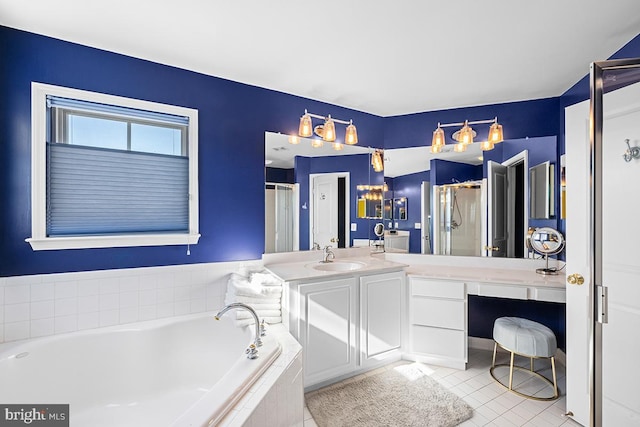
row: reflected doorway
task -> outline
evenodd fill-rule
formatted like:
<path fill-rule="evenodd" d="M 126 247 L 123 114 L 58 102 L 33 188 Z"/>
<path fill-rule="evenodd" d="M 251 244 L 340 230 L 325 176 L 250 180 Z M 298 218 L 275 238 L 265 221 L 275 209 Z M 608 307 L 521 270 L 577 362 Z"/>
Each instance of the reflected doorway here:
<path fill-rule="evenodd" d="M 350 216 L 349 202 L 350 196 L 349 172 L 339 172 L 335 173 L 310 174 L 310 213 L 309 217 L 310 223 L 310 236 L 311 248 L 322 248 L 329 246 L 336 248 L 344 248 L 349 246 L 350 236 L 348 225 Z"/>

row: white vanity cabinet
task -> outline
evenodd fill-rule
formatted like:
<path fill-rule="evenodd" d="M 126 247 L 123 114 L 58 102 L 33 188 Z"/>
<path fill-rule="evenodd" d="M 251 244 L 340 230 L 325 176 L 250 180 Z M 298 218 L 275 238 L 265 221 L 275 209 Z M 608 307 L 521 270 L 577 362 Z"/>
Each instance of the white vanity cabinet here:
<path fill-rule="evenodd" d="M 311 385 L 352 372 L 356 367 L 356 323 L 357 319 L 356 278 L 351 277 L 336 279 L 313 283 L 304 283 L 297 286 L 299 298 L 299 309 L 297 319 L 298 340 L 303 347 L 304 367 L 304 381 L 305 387 Z"/>
<path fill-rule="evenodd" d="M 405 273 L 399 272 L 360 277 L 360 357 L 359 361 L 361 366 L 365 367 L 378 364 L 382 360 L 396 356 L 401 358 L 403 300 L 405 285 Z"/>
<path fill-rule="evenodd" d="M 461 369 L 465 369 L 467 360 L 467 302 L 464 282 L 450 280 L 432 279 L 416 276 L 409 276 L 408 354 L 413 360 Z"/>
<path fill-rule="evenodd" d="M 299 341 L 303 348 L 305 388 L 325 384 L 384 364 L 391 360 L 397 360 L 401 358 L 402 327 L 405 275 L 403 271 L 377 273 L 369 272 L 365 275 L 351 274 L 290 282 L 285 287 L 283 310 L 286 314 L 286 322 L 292 335 Z"/>

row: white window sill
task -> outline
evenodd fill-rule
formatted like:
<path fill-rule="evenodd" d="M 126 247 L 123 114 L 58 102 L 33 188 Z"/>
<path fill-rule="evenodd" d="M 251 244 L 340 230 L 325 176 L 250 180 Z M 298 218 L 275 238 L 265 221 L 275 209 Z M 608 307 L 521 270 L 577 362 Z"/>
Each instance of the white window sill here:
<path fill-rule="evenodd" d="M 183 245 L 197 244 L 201 234 L 150 234 L 148 235 L 131 235 L 109 236 L 77 236 L 61 237 L 39 238 L 29 238 L 24 241 L 29 243 L 34 251 L 47 250 L 79 249 L 148 246 Z"/>

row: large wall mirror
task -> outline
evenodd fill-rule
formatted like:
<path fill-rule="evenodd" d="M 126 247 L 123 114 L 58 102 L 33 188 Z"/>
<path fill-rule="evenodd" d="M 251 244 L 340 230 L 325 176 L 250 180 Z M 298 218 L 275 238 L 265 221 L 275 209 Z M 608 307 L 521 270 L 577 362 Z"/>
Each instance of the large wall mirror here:
<path fill-rule="evenodd" d="M 290 136 L 266 131 L 265 136 L 265 253 L 285 252 L 317 249 L 329 245 L 337 248 L 359 246 L 369 246 L 369 242 L 378 239 L 372 232 L 375 224 L 380 222 L 384 214 L 383 197 L 383 173 L 374 171 L 371 165 L 371 148 L 360 145 L 343 145 L 340 151 L 335 151 L 330 143 L 320 144 L 321 140 L 310 138 L 298 138 L 290 142 Z"/>
<path fill-rule="evenodd" d="M 403 199 L 412 205 L 406 210 L 403 221 L 384 219 L 385 226 L 410 235 L 409 253 L 446 255 L 527 258 L 535 256 L 525 242 L 529 228 L 548 227 L 557 228 L 556 199 L 558 193 L 555 164 L 557 155 L 556 136 L 505 140 L 490 151 L 481 151 L 479 143 L 472 144 L 465 152 L 457 153 L 449 145 L 440 154 L 432 154 L 427 146 L 385 150 L 385 182 L 392 193 L 384 197 L 392 200 Z M 544 206 L 538 209 L 538 200 Z"/>

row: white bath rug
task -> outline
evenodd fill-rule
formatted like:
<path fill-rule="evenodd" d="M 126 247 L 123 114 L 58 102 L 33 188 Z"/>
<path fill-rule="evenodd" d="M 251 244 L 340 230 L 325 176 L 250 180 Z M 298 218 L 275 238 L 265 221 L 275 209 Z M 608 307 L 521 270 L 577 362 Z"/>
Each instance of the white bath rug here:
<path fill-rule="evenodd" d="M 431 378 L 415 364 L 407 364 L 388 369 L 378 374 L 331 386 L 307 393 L 305 397 L 308 408 L 319 427 L 355 427 L 398 426 L 443 427 L 456 426 L 472 417 L 473 409 L 462 399 Z"/>

